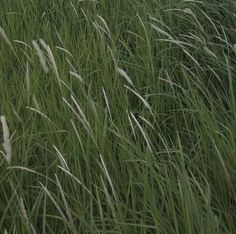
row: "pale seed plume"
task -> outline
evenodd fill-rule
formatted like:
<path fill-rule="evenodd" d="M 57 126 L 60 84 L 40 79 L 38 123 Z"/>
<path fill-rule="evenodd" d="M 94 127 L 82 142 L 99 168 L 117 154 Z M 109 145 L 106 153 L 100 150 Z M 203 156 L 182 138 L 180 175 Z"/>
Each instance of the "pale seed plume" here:
<path fill-rule="evenodd" d="M 13 47 L 11 42 L 4 30 L 0 25 L 0 34 L 5 41 L 11 48 L 12 50 L 13 48 Z"/>
<path fill-rule="evenodd" d="M 125 71 L 122 69 L 118 67 L 116 69 L 117 73 L 119 73 L 124 79 L 125 77 L 125 79 L 130 85 L 134 86 L 134 85 L 132 81 Z"/>
<path fill-rule="evenodd" d="M 3 153 L 4 156 L 8 164 L 10 165 L 12 156 L 12 150 L 10 140 L 10 134 L 8 126 L 6 119 L 6 117 L 5 116 L 1 116 L 1 120 L 3 132 L 3 143 L 2 143 L 5 153 Z"/>
<path fill-rule="evenodd" d="M 38 44 L 34 39 L 32 42 L 32 43 L 35 50 L 39 58 L 39 61 L 42 67 L 46 74 L 47 72 L 48 74 L 49 69 L 47 63 L 43 52 L 40 48 Z"/>
<path fill-rule="evenodd" d="M 41 44 L 46 51 L 48 55 L 48 58 L 51 64 L 51 67 L 54 73 L 58 80 L 58 81 L 60 85 L 60 82 L 58 70 L 55 59 L 52 52 L 51 48 L 46 43 L 43 39 L 39 39 L 40 44 Z"/>
<path fill-rule="evenodd" d="M 70 73 L 69 71 L 70 75 L 78 79 L 79 81 L 83 83 L 83 78 L 78 74 L 76 72 L 70 71 Z"/>

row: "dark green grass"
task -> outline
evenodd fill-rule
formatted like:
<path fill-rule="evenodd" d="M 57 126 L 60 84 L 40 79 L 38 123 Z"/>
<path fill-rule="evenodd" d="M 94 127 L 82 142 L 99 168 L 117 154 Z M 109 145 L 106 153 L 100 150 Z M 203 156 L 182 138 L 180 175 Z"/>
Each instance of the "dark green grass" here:
<path fill-rule="evenodd" d="M 10 165 L 5 160 L 3 146 L 0 161 L 0 233 L 141 233 L 236 233 L 236 108 L 235 104 L 236 54 L 236 3 L 231 0 L 220 2 L 214 0 L 206 1 L 129 0 L 73 1 L 54 0 L 50 1 L 16 1 L 10 0 L 1 2 L 0 15 L 0 25 L 2 29 L 0 39 L 0 114 L 6 117 L 11 135 L 12 157 Z M 33 39 L 37 42 L 44 54 L 50 72 L 45 73 L 32 43 Z M 76 72 L 82 77 L 83 83 L 69 72 Z M 0 128 L 0 141 L 3 142 L 3 128 Z M 40 42 L 40 38 L 49 46 L 45 49 Z M 4 38 L 3 29 L 8 38 Z"/>

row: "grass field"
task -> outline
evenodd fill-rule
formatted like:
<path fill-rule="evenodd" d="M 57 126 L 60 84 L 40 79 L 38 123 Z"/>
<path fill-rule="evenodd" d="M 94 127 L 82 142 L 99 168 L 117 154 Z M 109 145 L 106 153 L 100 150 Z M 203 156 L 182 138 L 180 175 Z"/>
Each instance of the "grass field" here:
<path fill-rule="evenodd" d="M 0 233 L 8 234 L 43 233 L 98 233 L 143 234 L 154 233 L 199 234 L 236 233 L 236 2 L 232 0 L 187 1 L 173 0 L 70 0 L 2 0 L 0 4 L 0 197 Z"/>

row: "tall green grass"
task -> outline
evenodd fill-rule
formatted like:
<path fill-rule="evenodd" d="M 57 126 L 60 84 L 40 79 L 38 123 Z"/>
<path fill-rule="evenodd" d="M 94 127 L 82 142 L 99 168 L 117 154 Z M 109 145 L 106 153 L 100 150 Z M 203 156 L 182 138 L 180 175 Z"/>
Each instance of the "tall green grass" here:
<path fill-rule="evenodd" d="M 236 5 L 233 0 L 217 1 L 128 0 L 70 1 L 61 0 L 21 1 L 10 0 L 0 2 L 0 112 L 1 118 L 0 141 L 4 144 L 1 148 L 0 169 L 0 233 L 128 233 L 236 233 L 236 82 Z"/>

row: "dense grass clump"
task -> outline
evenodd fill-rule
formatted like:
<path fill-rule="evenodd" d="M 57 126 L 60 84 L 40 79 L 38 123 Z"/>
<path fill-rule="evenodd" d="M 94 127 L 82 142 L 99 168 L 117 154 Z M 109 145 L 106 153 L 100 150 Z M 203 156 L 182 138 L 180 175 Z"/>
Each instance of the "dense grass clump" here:
<path fill-rule="evenodd" d="M 118 233 L 122 234 L 151 233 L 213 233 L 236 233 L 236 4 L 233 0 L 186 1 L 174 0 L 118 0 L 80 1 L 53 0 L 23 1 L 10 0 L 1 2 L 0 11 L 0 151 L 0 233 Z"/>

